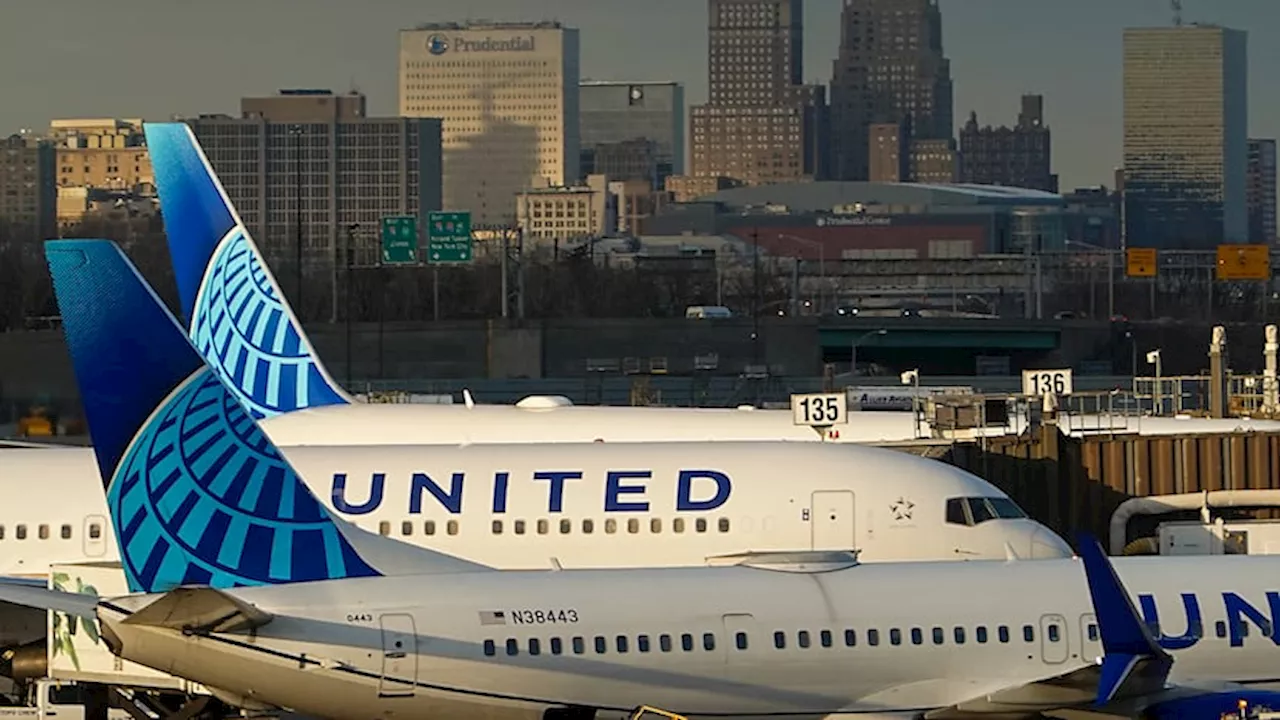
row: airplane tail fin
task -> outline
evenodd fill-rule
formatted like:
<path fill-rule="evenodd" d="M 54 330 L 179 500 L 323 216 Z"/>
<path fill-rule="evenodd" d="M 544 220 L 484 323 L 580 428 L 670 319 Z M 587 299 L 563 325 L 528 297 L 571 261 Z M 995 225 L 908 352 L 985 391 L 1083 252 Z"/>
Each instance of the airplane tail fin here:
<path fill-rule="evenodd" d="M 319 406 L 352 403 L 351 397 L 334 381 L 320 360 L 189 127 L 186 123 L 147 123 L 144 130 L 154 172 L 187 332 L 196 348 L 257 418 Z"/>
<path fill-rule="evenodd" d="M 103 240 L 63 240 L 46 242 L 46 252 L 71 356 L 130 591 L 159 592 L 187 583 L 219 588 L 395 574 L 483 569 L 478 565 L 365 532 L 336 517 L 321 504 L 227 386 L 209 368 L 168 311 L 114 242 Z"/>

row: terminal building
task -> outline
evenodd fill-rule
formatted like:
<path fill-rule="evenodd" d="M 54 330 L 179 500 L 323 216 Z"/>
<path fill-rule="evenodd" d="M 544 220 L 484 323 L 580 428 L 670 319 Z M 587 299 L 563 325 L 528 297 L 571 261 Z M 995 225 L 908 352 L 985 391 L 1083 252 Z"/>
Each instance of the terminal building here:
<path fill-rule="evenodd" d="M 579 112 L 579 32 L 555 22 L 521 23 L 468 22 L 427 24 L 400 32 L 399 115 L 443 120 L 443 209 L 472 212 L 473 225 L 513 225 L 516 195 L 531 188 L 572 186 L 578 179 L 580 163 Z"/>

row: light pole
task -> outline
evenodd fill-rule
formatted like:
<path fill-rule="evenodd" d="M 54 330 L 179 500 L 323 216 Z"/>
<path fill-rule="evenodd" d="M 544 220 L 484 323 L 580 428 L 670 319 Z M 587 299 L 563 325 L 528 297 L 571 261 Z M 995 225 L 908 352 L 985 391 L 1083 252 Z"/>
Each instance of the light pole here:
<path fill-rule="evenodd" d="M 1146 359 L 1148 363 L 1155 366 L 1155 379 L 1153 389 L 1153 410 L 1154 414 L 1158 415 L 1162 414 L 1162 380 L 1161 352 L 1159 348 L 1146 353 Z"/>
<path fill-rule="evenodd" d="M 789 234 L 779 234 L 779 238 L 785 238 L 797 241 L 810 246 L 816 246 L 819 252 L 820 260 L 820 284 L 818 308 L 819 314 L 822 314 L 825 308 L 824 300 L 826 285 L 825 262 L 825 244 L 821 242 Z"/>
<path fill-rule="evenodd" d="M 347 390 L 353 393 L 353 370 L 352 327 L 353 323 L 352 312 L 352 298 L 353 294 L 352 279 L 354 236 L 359 224 L 352 223 L 347 226 L 345 249 L 344 256 L 346 265 L 345 282 L 345 294 L 346 346 Z"/>
<path fill-rule="evenodd" d="M 877 329 L 863 334 L 854 340 L 851 344 L 851 369 L 850 374 L 851 378 L 856 375 L 857 346 L 865 339 L 872 336 L 881 336 L 886 335 L 888 331 L 885 329 Z"/>
<path fill-rule="evenodd" d="M 299 315 L 298 322 L 302 322 L 305 315 L 305 308 L 303 304 L 303 237 L 302 183 L 301 142 L 303 129 L 301 125 L 293 124 L 287 129 L 293 140 L 293 145 L 295 165 L 296 239 L 296 310 Z"/>

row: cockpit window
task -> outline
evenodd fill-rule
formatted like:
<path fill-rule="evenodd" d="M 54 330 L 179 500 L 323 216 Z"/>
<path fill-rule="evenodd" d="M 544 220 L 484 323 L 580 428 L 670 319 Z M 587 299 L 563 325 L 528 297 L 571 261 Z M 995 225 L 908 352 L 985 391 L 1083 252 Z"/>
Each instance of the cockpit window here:
<path fill-rule="evenodd" d="M 947 500 L 946 509 L 946 523 L 973 526 L 994 519 L 1020 519 L 1028 517 L 1025 512 L 1009 498 L 991 497 L 971 497 L 967 498 L 952 498 Z"/>

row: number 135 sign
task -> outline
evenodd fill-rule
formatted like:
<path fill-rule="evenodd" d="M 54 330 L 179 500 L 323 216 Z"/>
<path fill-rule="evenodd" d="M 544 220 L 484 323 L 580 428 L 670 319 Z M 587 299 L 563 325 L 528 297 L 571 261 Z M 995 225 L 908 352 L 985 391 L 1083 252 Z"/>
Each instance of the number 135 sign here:
<path fill-rule="evenodd" d="M 831 394 L 812 394 L 792 395 L 791 401 L 794 425 L 817 427 L 848 423 L 847 408 L 847 399 L 845 393 L 835 393 Z"/>
<path fill-rule="evenodd" d="M 1048 370 L 1024 370 L 1022 374 L 1024 395 L 1041 396 L 1046 394 L 1061 395 L 1069 395 L 1073 393 L 1072 380 L 1072 369 L 1050 369 Z"/>

